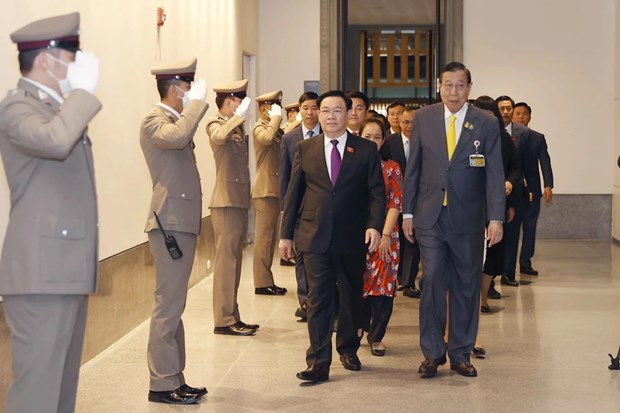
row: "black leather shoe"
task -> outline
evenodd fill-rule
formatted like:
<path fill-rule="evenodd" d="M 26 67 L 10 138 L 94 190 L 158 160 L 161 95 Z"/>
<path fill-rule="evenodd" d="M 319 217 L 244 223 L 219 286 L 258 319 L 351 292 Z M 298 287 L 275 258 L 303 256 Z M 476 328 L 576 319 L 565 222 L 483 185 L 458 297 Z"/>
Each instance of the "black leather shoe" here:
<path fill-rule="evenodd" d="M 501 280 L 501 284 L 504 285 L 515 287 L 518 287 L 519 285 L 517 281 L 512 279 L 505 275 L 502 275 Z"/>
<path fill-rule="evenodd" d="M 255 288 L 255 294 L 260 295 L 285 295 L 288 289 L 280 287 L 273 285 L 272 286 L 259 288 Z"/>
<path fill-rule="evenodd" d="M 148 400 L 152 402 L 172 404 L 194 404 L 198 402 L 199 398 L 196 394 L 188 394 L 178 390 L 180 389 L 169 391 L 149 391 Z"/>
<path fill-rule="evenodd" d="M 476 377 L 477 375 L 477 371 L 476 369 L 471 363 L 467 362 L 462 362 L 455 364 L 451 364 L 450 369 L 453 371 L 455 371 L 459 374 L 466 377 Z"/>
<path fill-rule="evenodd" d="M 357 354 L 353 353 L 346 353 L 348 354 L 344 354 L 340 355 L 340 360 L 342 363 L 345 369 L 355 371 L 359 371 L 361 368 L 361 362 L 358 357 Z"/>
<path fill-rule="evenodd" d="M 481 305 L 481 313 L 489 313 L 491 312 L 490 307 L 485 305 Z"/>
<path fill-rule="evenodd" d="M 528 267 L 521 267 L 520 269 L 520 273 L 534 276 L 538 276 L 539 272 L 530 266 Z"/>
<path fill-rule="evenodd" d="M 403 288 L 403 295 L 412 298 L 420 298 L 421 296 L 421 291 L 413 287 L 407 287 Z"/>
<path fill-rule="evenodd" d="M 295 266 L 295 260 L 296 259 L 292 258 L 288 260 L 280 259 L 280 265 L 283 266 Z"/>
<path fill-rule="evenodd" d="M 256 324 L 247 324 L 242 321 L 238 321 L 238 322 L 234 324 L 239 328 L 243 328 L 257 331 L 260 327 L 260 325 Z"/>
<path fill-rule="evenodd" d="M 484 359 L 486 355 L 486 349 L 485 351 L 484 347 L 474 347 L 472 350 L 472 355 L 476 358 L 480 359 Z"/>
<path fill-rule="evenodd" d="M 197 396 L 197 397 L 201 397 L 207 394 L 208 392 L 206 388 L 204 387 L 200 387 L 198 388 L 192 387 L 186 384 L 184 384 L 180 386 L 179 390 L 180 390 L 185 393 L 189 394 L 193 394 Z"/>
<path fill-rule="evenodd" d="M 417 372 L 420 373 L 422 378 L 429 378 L 434 377 L 437 373 L 438 366 L 446 363 L 447 361 L 445 355 L 438 360 L 430 359 L 425 359 L 421 364 Z"/>
<path fill-rule="evenodd" d="M 297 373 L 296 376 L 299 380 L 306 381 L 313 383 L 323 382 L 329 380 L 329 370 L 322 369 L 318 368 L 310 367 L 305 370 Z"/>
<path fill-rule="evenodd" d="M 240 326 L 239 327 L 238 323 L 224 327 L 214 327 L 214 334 L 230 335 L 237 336 L 247 336 L 254 335 L 256 331 L 255 329 L 251 329 Z"/>
<path fill-rule="evenodd" d="M 295 312 L 295 317 L 301 318 L 300 319 L 299 321 L 307 321 L 307 311 L 305 308 L 299 307 Z"/>
<path fill-rule="evenodd" d="M 497 291 L 494 287 L 491 287 L 488 292 L 487 294 L 487 298 L 492 299 L 501 299 L 502 297 L 501 293 Z"/>

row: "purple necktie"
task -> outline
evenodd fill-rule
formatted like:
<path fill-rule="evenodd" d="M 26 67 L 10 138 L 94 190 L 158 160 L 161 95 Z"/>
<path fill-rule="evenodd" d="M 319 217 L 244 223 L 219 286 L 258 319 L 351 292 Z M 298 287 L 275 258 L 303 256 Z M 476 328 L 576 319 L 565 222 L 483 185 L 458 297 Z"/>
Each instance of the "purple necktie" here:
<path fill-rule="evenodd" d="M 340 153 L 337 147 L 338 140 L 333 139 L 331 142 L 333 146 L 331 154 L 331 181 L 334 187 L 337 180 L 341 165 L 341 158 Z"/>

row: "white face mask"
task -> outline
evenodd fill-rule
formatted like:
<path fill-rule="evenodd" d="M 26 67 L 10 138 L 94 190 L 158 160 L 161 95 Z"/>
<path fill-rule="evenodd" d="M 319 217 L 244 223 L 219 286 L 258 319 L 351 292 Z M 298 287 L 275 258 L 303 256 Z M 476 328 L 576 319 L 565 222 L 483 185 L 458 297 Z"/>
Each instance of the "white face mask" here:
<path fill-rule="evenodd" d="M 188 105 L 190 101 L 188 94 L 188 93 L 177 86 L 175 85 L 176 88 L 183 93 L 183 96 L 181 97 L 183 109 L 185 109 Z"/>
<path fill-rule="evenodd" d="M 57 81 L 60 91 L 63 96 L 68 94 L 72 91 L 72 87 L 68 78 L 60 79 L 51 72 L 52 71 L 47 70 L 47 72 L 51 77 Z M 52 54 L 48 53 L 47 55 L 57 62 L 68 68 L 68 64 L 52 55 Z"/>

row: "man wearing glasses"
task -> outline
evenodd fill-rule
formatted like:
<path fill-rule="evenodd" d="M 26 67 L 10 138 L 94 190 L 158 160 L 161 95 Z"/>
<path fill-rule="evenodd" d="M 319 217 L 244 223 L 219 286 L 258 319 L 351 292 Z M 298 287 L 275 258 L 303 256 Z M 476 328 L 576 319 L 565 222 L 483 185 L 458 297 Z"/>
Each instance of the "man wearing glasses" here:
<path fill-rule="evenodd" d="M 446 363 L 446 346 L 444 339 L 447 317 L 446 291 L 449 296 L 449 337 L 447 350 L 452 370 L 466 377 L 477 377 L 477 371 L 469 360 L 477 334 L 485 227 L 488 245 L 492 246 L 502 239 L 505 209 L 504 175 L 502 162 L 499 125 L 496 118 L 467 103 L 471 85 L 471 74 L 463 64 L 454 62 L 447 65 L 441 73 L 441 102 L 418 110 L 414 121 L 408 165 L 405 176 L 403 204 L 403 230 L 408 239 L 413 242 L 413 228 L 420 248 L 424 274 L 420 307 L 420 345 L 425 358 L 418 371 L 425 379 L 436 375 L 438 366 Z"/>
<path fill-rule="evenodd" d="M 356 353 L 360 344 L 359 334 L 362 302 L 363 273 L 367 251 L 373 252 L 378 247 L 385 215 L 385 190 L 379 156 L 374 143 L 355 136 L 346 129 L 351 110 L 351 100 L 342 91 L 329 91 L 318 97 L 319 119 L 323 134 L 300 142 L 297 146 L 291 178 L 285 200 L 279 249 L 283 259 L 292 257 L 293 236 L 297 250 L 303 255 L 308 285 L 307 315 L 310 344 L 306 354 L 307 369 L 296 374 L 303 382 L 316 383 L 328 380 L 332 354 L 331 342 L 334 316 L 336 283 L 339 296 L 339 318 L 336 344 L 340 359 L 345 369 L 356 371 L 361 369 L 361 363 Z"/>

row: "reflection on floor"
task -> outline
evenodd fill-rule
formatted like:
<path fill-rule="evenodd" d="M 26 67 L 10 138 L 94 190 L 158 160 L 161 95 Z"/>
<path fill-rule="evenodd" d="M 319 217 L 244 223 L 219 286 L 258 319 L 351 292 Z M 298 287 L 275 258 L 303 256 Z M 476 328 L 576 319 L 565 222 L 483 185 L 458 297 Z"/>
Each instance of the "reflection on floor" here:
<path fill-rule="evenodd" d="M 213 336 L 212 305 L 212 277 L 191 289 L 184 319 L 188 354 L 186 377 L 191 386 L 207 386 L 209 393 L 198 406 L 174 407 L 147 402 L 148 374 L 145 355 L 148 327 L 147 322 L 82 368 L 77 411 L 86 413 L 111 412 L 316 412 L 391 412 L 400 411 L 445 412 L 620 412 L 620 371 L 608 371 L 610 351 L 615 355 L 620 344 L 620 246 L 606 242 L 562 241 L 539 241 L 534 266 L 542 274 L 538 277 L 522 276 L 527 285 L 499 288 L 504 296 L 501 300 L 490 300 L 492 313 L 481 315 L 480 334 L 487 351 L 486 360 L 473 360 L 479 372 L 479 378 L 463 378 L 442 366 L 436 379 L 420 379 L 417 370 L 422 358 L 419 343 L 418 300 L 400 296 L 396 300 L 393 317 L 384 342 L 387 349 L 385 357 L 372 357 L 367 343 L 358 351 L 363 364 L 361 372 L 344 371 L 335 355 L 329 382 L 313 387 L 300 387 L 294 373 L 305 368 L 304 355 L 308 344 L 306 324 L 298 323 L 293 315 L 297 305 L 293 268 L 274 265 L 276 283 L 289 289 L 285 297 L 257 296 L 252 292 L 251 247 L 244 258 L 244 271 L 239 297 L 240 309 L 244 322 L 261 324 L 261 331 L 254 337 Z"/>

